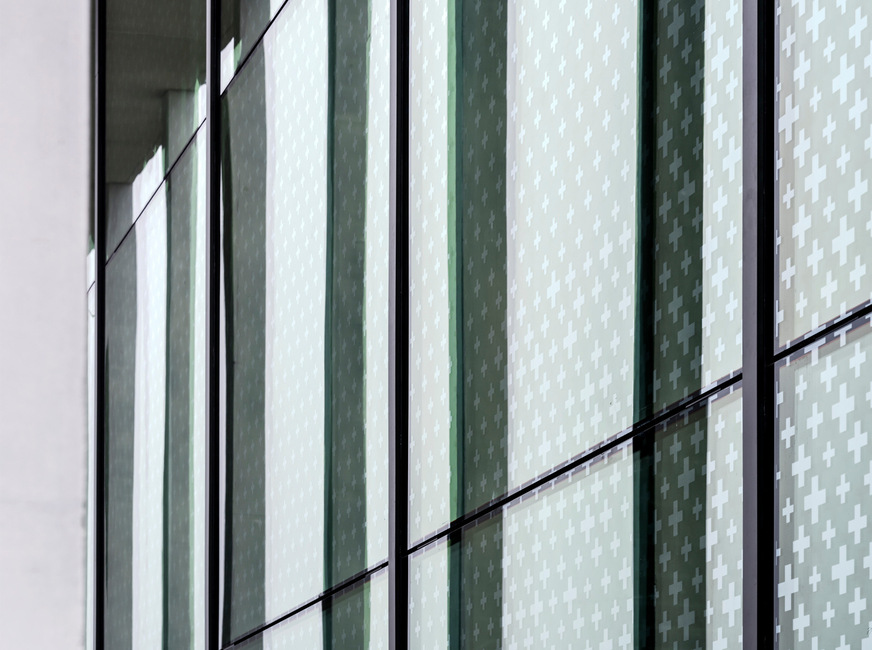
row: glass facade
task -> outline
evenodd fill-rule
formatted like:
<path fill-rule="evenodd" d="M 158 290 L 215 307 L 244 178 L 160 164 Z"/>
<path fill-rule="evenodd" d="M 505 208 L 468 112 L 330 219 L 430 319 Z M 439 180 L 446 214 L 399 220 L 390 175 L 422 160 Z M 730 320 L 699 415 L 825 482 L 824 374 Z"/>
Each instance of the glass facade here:
<path fill-rule="evenodd" d="M 872 224 L 862 204 L 871 163 L 865 100 L 872 90 L 868 8 L 850 0 L 833 7 L 783 0 L 770 15 L 748 2 L 504 0 L 212 0 L 143 9 L 131 0 L 98 0 L 96 282 L 90 291 L 95 485 L 93 648 L 602 648 L 865 647 L 872 618 L 872 543 L 866 522 L 872 394 L 866 362 L 872 286 L 864 266 Z"/>

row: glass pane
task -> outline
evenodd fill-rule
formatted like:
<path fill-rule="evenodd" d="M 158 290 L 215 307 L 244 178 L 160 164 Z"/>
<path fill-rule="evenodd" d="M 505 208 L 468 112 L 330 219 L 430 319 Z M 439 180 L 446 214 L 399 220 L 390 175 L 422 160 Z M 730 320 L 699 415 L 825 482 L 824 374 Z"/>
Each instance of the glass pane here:
<path fill-rule="evenodd" d="M 778 285 L 778 342 L 783 345 L 872 298 L 872 276 L 867 271 L 868 251 L 872 250 L 872 220 L 868 193 L 872 164 L 870 160 L 872 116 L 866 107 L 872 83 L 869 55 L 872 33 L 867 27 L 872 8 L 861 0 L 851 0 L 835 4 L 825 3 L 779 2 L 780 58 L 777 68 L 778 108 L 778 150 L 777 169 L 779 208 L 777 248 L 780 278 Z"/>
<path fill-rule="evenodd" d="M 227 450 L 225 636 L 228 641 L 314 597 L 323 590 L 380 562 L 387 557 L 389 224 L 389 1 L 337 0 L 337 25 L 328 25 L 327 4 L 319 0 L 303 0 L 286 6 L 226 93 L 223 152 L 225 420 Z M 328 48 L 336 47 L 335 67 L 328 70 Z"/>
<path fill-rule="evenodd" d="M 872 528 L 866 522 L 870 514 L 869 487 L 872 482 L 872 447 L 868 443 L 872 414 L 872 327 L 866 318 L 856 328 L 838 333 L 827 343 L 809 348 L 779 368 L 777 376 L 779 447 L 777 495 L 779 508 L 778 541 L 776 548 L 779 648 L 862 647 L 869 643 L 870 609 L 866 606 L 870 585 L 868 572 L 872 563 Z"/>
<path fill-rule="evenodd" d="M 410 540 L 415 540 L 602 442 L 639 420 L 738 370 L 741 357 L 741 13 L 730 3 L 689 4 L 670 0 L 658 6 L 670 20 L 640 20 L 638 2 L 628 1 L 601 7 L 533 0 L 455 3 L 444 0 L 417 0 L 411 4 L 410 323 Z M 640 63 L 650 74 L 641 97 L 638 93 Z"/>
<path fill-rule="evenodd" d="M 238 68 L 252 51 L 272 21 L 283 7 L 287 0 L 221 0 L 221 91 L 225 90 Z"/>
<path fill-rule="evenodd" d="M 636 416 L 651 414 L 741 368 L 742 132 L 742 5 L 738 2 L 689 3 L 682 0 L 666 0 L 657 3 L 655 62 L 649 68 L 656 98 L 654 111 L 643 107 L 642 122 L 653 122 L 654 140 L 645 141 L 646 155 L 653 155 L 653 206 L 640 205 L 654 233 L 642 234 L 654 241 L 637 249 L 640 258 L 640 290 L 653 292 L 653 306 L 641 306 L 642 318 L 651 320 L 642 327 L 640 347 L 648 350 L 651 370 L 637 369 L 649 394 L 641 400 L 652 405 Z M 653 325 L 653 338 L 646 340 L 646 328 Z"/>
<path fill-rule="evenodd" d="M 107 548 L 107 593 L 106 630 L 107 648 L 160 647 L 164 639 L 172 647 L 204 648 L 205 556 L 205 194 L 205 143 L 198 143 L 188 151 L 106 266 L 106 312 Z"/>
<path fill-rule="evenodd" d="M 364 582 L 311 607 L 238 646 L 242 650 L 295 650 L 299 648 L 323 648 L 324 650 L 354 648 L 365 650 L 387 649 L 389 644 L 388 573 L 386 569 L 375 574 Z"/>
<path fill-rule="evenodd" d="M 742 647 L 742 541 L 741 393 L 737 391 L 712 401 L 631 444 L 625 444 L 457 534 L 410 557 L 409 645 L 414 648 L 585 647 Z"/>
<path fill-rule="evenodd" d="M 205 63 L 206 3 L 201 0 L 159 0 L 146 3 L 135 0 L 107 0 L 106 5 L 106 207 L 107 256 L 112 253 L 132 222 L 142 211 L 205 117 Z"/>

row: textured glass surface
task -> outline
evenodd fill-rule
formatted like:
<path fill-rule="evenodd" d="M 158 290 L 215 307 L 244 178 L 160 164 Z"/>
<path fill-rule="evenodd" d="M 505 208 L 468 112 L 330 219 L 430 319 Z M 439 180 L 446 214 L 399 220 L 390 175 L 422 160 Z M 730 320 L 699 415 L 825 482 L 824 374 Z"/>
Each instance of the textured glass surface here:
<path fill-rule="evenodd" d="M 287 0 L 221 0 L 221 59 L 220 66 L 222 91 L 226 88 L 238 68 L 252 51 L 270 23 L 276 16 Z M 292 0 L 292 4 L 302 0 Z"/>
<path fill-rule="evenodd" d="M 409 635 L 411 648 L 588 647 L 592 648 L 673 647 L 742 647 L 741 585 L 742 581 L 741 400 L 739 391 L 712 401 L 632 444 L 625 444 L 595 461 L 464 529 L 459 535 L 426 548 L 410 557 Z"/>
<path fill-rule="evenodd" d="M 226 93 L 223 151 L 224 267 L 224 321 L 226 470 L 226 566 L 224 636 L 228 641 L 312 598 L 322 591 L 387 557 L 388 294 L 389 4 L 383 0 L 371 4 L 345 0 L 336 2 L 341 22 L 331 28 L 325 1 L 301 0 L 285 7 Z M 335 66 L 328 71 L 329 43 L 336 47 Z"/>
<path fill-rule="evenodd" d="M 410 465 L 413 469 L 410 499 L 410 538 L 415 538 L 447 522 L 456 513 L 485 502 L 629 424 L 632 420 L 635 191 L 620 191 L 620 182 L 634 183 L 636 150 L 636 8 L 631 2 L 590 21 L 566 3 L 539 11 L 532 2 L 464 3 L 456 16 L 453 4 L 438 0 L 412 2 L 410 211 L 411 223 Z M 589 62 L 585 46 L 596 51 L 599 39 L 620 44 L 606 67 Z M 596 343 L 590 346 L 579 345 L 580 336 Z M 571 70 L 586 70 L 588 74 L 573 76 Z"/>
<path fill-rule="evenodd" d="M 452 472 L 452 419 L 450 385 L 457 382 L 456 365 L 453 376 L 449 341 L 452 313 L 449 301 L 449 231 L 447 180 L 448 163 L 448 113 L 447 4 L 442 0 L 416 0 L 410 3 L 410 89 L 409 246 L 410 268 L 409 291 L 409 378 L 409 538 L 413 540 L 447 522 L 452 512 L 451 490 L 456 488 L 456 477 Z"/>
<path fill-rule="evenodd" d="M 870 570 L 872 566 L 872 528 L 869 524 L 872 477 L 872 446 L 868 445 L 872 422 L 872 328 L 866 319 L 851 331 L 843 331 L 825 345 L 815 345 L 779 368 L 777 376 L 779 447 L 777 578 L 779 648 L 864 648 L 869 644 L 872 621 Z"/>
<path fill-rule="evenodd" d="M 305 649 L 342 650 L 356 648 L 363 650 L 387 650 L 389 642 L 388 573 L 386 569 L 377 573 L 362 583 L 313 606 L 243 643 L 238 646 L 241 650 L 290 650 Z"/>
<path fill-rule="evenodd" d="M 200 0 L 153 0 L 147 3 L 135 0 L 106 0 L 106 132 L 105 136 L 107 256 L 112 254 L 123 235 L 148 202 L 205 117 L 205 64 L 206 4 Z"/>
<path fill-rule="evenodd" d="M 529 0 L 453 3 L 442 0 L 418 0 L 411 5 L 410 322 L 410 540 L 415 540 L 586 450 L 650 414 L 737 370 L 741 361 L 741 15 L 738 0 L 713 5 L 661 2 L 657 11 L 668 18 L 640 22 L 636 1 L 603 6 Z M 642 56 L 653 56 L 650 76 L 640 97 L 638 67 Z M 653 45 L 639 50 L 640 39 Z"/>
<path fill-rule="evenodd" d="M 778 147 L 777 170 L 779 204 L 778 233 L 778 342 L 783 344 L 802 335 L 872 297 L 872 276 L 867 268 L 868 253 L 872 248 L 872 204 L 868 195 L 872 161 L 872 115 L 867 106 L 872 87 L 871 31 L 868 27 L 872 9 L 864 0 L 843 0 L 837 3 L 788 1 L 779 2 L 780 55 L 778 68 Z"/>
<path fill-rule="evenodd" d="M 106 423 L 107 572 L 106 645 L 113 648 L 154 647 L 204 647 L 205 461 L 205 185 L 205 145 L 199 142 L 188 151 L 106 266 Z"/>
<path fill-rule="evenodd" d="M 609 5 L 550 2 L 543 6 L 536 0 L 517 0 L 508 4 L 507 145 L 507 301 L 509 485 L 518 485 L 630 425 L 633 420 L 636 208 L 638 9 L 636 0 L 620 0 Z"/>
<path fill-rule="evenodd" d="M 653 338 L 640 341 L 641 348 L 651 347 L 652 367 L 643 380 L 650 386 L 650 410 L 636 415 L 650 414 L 739 369 L 741 365 L 742 130 L 742 4 L 737 0 L 687 3 L 682 0 L 664 0 L 657 3 L 655 77 L 651 81 L 655 95 L 654 115 L 644 115 L 652 110 L 643 106 L 643 118 L 654 122 L 652 148 L 654 172 L 653 205 L 639 206 L 651 223 L 653 242 L 641 244 L 642 267 L 652 264 L 639 275 L 642 288 L 653 293 L 653 313 L 642 316 L 653 320 Z"/>

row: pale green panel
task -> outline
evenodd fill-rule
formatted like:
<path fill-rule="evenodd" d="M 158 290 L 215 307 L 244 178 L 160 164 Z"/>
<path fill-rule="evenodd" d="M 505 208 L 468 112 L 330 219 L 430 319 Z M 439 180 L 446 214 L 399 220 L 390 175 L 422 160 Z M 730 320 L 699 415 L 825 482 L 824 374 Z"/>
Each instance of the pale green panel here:
<path fill-rule="evenodd" d="M 623 446 L 603 460 L 576 473 L 563 484 L 537 494 L 521 504 L 504 510 L 502 647 L 511 648 L 531 643 L 536 647 L 632 647 L 634 631 L 634 601 L 633 455 L 631 447 Z"/>
<path fill-rule="evenodd" d="M 319 649 L 325 648 L 323 633 L 323 612 L 321 603 L 317 603 L 299 614 L 254 637 L 239 646 L 240 650 L 293 650 L 306 648 Z"/>
<path fill-rule="evenodd" d="M 450 516 L 452 470 L 450 453 L 452 416 L 449 396 L 451 364 L 449 341 L 448 199 L 447 194 L 448 159 L 447 4 L 445 0 L 415 0 L 410 6 L 410 121 L 409 254 L 410 258 L 409 371 L 409 539 L 414 540 L 448 522 Z"/>
<path fill-rule="evenodd" d="M 325 632 L 324 650 L 352 648 L 367 650 L 387 649 L 389 644 L 388 577 L 388 569 L 382 569 L 369 580 L 337 595 L 329 600 L 325 610 L 325 617 L 330 623 L 329 632 Z"/>
<path fill-rule="evenodd" d="M 269 620 L 315 595 L 324 587 L 324 392 L 325 378 L 324 345 L 325 334 L 327 170 L 327 4 L 319 0 L 307 0 L 289 4 L 264 40 L 266 128 L 266 234 L 265 372 L 264 481 L 265 517 L 264 528 L 264 620 Z"/>
<path fill-rule="evenodd" d="M 656 648 L 704 648 L 717 649 L 741 647 L 742 639 L 742 406 L 741 391 L 729 389 L 727 393 L 699 405 L 648 436 L 638 440 L 636 449 L 638 498 L 635 507 L 640 517 L 635 532 L 637 548 L 643 551 L 636 559 L 641 578 L 637 587 L 638 602 L 648 601 L 647 639 L 653 637 Z M 653 519 L 646 520 L 646 503 L 652 509 Z"/>
<path fill-rule="evenodd" d="M 636 160 L 638 4 L 634 1 L 585 5 L 554 0 L 515 0 L 508 3 L 507 144 L 507 222 L 509 485 L 514 487 L 630 425 L 633 415 L 636 213 Z"/>
<path fill-rule="evenodd" d="M 778 369 L 777 379 L 779 446 L 777 579 L 779 647 L 797 649 L 850 647 L 869 648 L 872 622 L 872 533 L 869 491 L 872 484 L 872 447 L 869 443 L 872 420 L 872 332 L 868 318 L 853 329 L 839 333 L 823 346 L 814 346 Z"/>
<path fill-rule="evenodd" d="M 643 245 L 654 247 L 651 287 L 654 297 L 651 381 L 654 413 L 741 368 L 742 122 L 742 17 L 740 0 L 691 4 L 682 0 L 662 0 L 652 39 L 656 39 L 655 107 L 642 109 L 653 112 L 655 142 L 650 143 L 654 161 L 653 204 L 643 218 L 652 220 L 652 241 Z"/>
<path fill-rule="evenodd" d="M 408 615 L 409 650 L 439 650 L 449 647 L 449 615 L 448 544 L 443 540 L 414 555 L 409 558 L 409 606 Z"/>
<path fill-rule="evenodd" d="M 718 650 L 742 647 L 743 633 L 742 599 L 743 595 L 743 503 L 742 480 L 743 473 L 742 424 L 742 394 L 740 390 L 732 394 L 709 403 L 706 408 L 707 416 L 705 476 L 705 600 L 706 606 L 704 618 L 707 648 Z M 698 504 L 694 498 L 693 508 Z"/>
<path fill-rule="evenodd" d="M 868 193 L 872 174 L 872 115 L 867 104 L 872 94 L 872 60 L 870 56 L 872 7 L 864 0 L 841 0 L 837 2 L 785 0 L 779 2 L 779 57 L 777 69 L 778 107 L 778 264 L 777 315 L 779 344 L 789 342 L 872 297 L 872 276 L 867 262 L 872 245 L 872 201 Z"/>
<path fill-rule="evenodd" d="M 369 585 L 369 599 L 367 648 L 371 650 L 388 650 L 389 646 L 390 623 L 389 606 L 389 569 L 384 569 L 371 578 Z"/>
<path fill-rule="evenodd" d="M 135 240 L 137 285 L 136 304 L 135 388 L 133 462 L 133 477 L 132 614 L 133 648 L 160 646 L 163 623 L 163 598 L 164 476 L 166 421 L 167 315 L 167 188 L 163 185 L 148 207 L 139 223 Z"/>
<path fill-rule="evenodd" d="M 192 480 L 189 488 L 196 515 L 193 519 L 192 548 L 197 550 L 193 555 L 191 590 L 193 641 L 193 650 L 205 650 L 206 592 L 205 561 L 206 535 L 206 385 L 206 227 L 207 219 L 205 181 L 201 180 L 194 198 L 195 217 L 192 221 L 192 254 L 195 261 L 192 276 L 194 294 L 191 301 L 192 341 L 191 360 L 192 406 L 190 415 L 192 436 Z M 205 142 L 199 142 L 196 151 L 196 178 L 206 179 L 207 159 Z"/>
<path fill-rule="evenodd" d="M 702 260 L 701 386 L 707 386 L 738 369 L 742 362 L 742 164 L 742 89 L 743 85 L 742 66 L 742 3 L 738 0 L 707 2 L 705 7 L 703 136 L 702 231 L 702 249 L 698 252 Z"/>
<path fill-rule="evenodd" d="M 387 650 L 389 644 L 388 569 L 383 569 L 366 580 L 334 596 L 312 606 L 243 643 L 238 647 L 249 650 L 288 650 L 307 649 L 330 650 L 358 649 L 365 650 Z"/>
<path fill-rule="evenodd" d="M 371 0 L 370 9 L 369 70 L 367 120 L 365 272 L 365 321 L 364 328 L 366 365 L 365 374 L 366 487 L 367 533 L 366 553 L 370 566 L 388 555 L 388 475 L 389 381 L 389 313 L 390 253 L 389 249 L 390 115 L 390 0 Z"/>

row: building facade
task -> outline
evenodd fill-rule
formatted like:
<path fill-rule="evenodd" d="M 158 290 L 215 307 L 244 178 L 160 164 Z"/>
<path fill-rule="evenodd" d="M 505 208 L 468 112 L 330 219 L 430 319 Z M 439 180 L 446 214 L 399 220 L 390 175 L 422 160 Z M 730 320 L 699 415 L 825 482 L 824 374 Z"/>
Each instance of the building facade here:
<path fill-rule="evenodd" d="M 872 528 L 867 521 L 872 484 L 871 280 L 865 264 L 872 241 L 867 179 L 872 171 L 870 9 L 861 2 L 622 1 L 607 4 L 558 0 L 165 0 L 97 0 L 96 13 L 94 375 L 94 647 L 99 648 L 656 648 L 866 648 L 872 641 Z"/>

